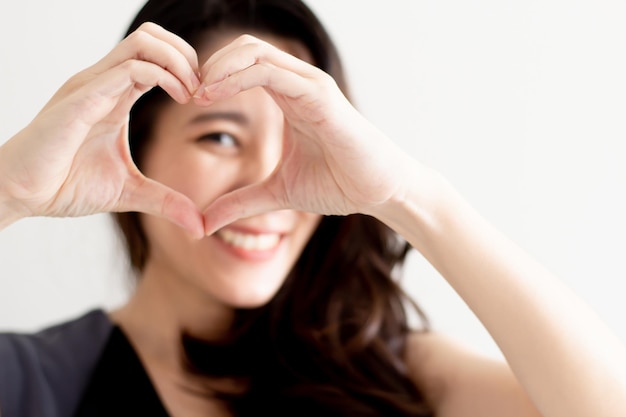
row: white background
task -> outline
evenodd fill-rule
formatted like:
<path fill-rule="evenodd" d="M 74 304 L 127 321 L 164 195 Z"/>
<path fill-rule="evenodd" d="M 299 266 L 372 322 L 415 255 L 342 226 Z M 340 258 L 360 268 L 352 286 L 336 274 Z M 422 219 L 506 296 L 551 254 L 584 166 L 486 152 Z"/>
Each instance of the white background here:
<path fill-rule="evenodd" d="M 563 279 L 595 309 L 615 332 L 626 342 L 626 304 L 623 290 L 626 273 L 626 3 L 622 0 L 539 0 L 513 1 L 492 0 L 408 1 L 308 0 L 336 40 L 344 58 L 357 105 L 376 124 L 415 157 L 441 171 L 484 216 Z M 124 301 L 129 286 L 128 269 L 107 215 L 76 219 L 23 219 L 0 233 L 0 330 L 32 330 L 71 317 L 95 306 L 113 307 Z M 96 61 L 115 45 L 142 2 L 133 0 L 110 0 L 106 2 L 24 0 L 0 5 L 0 144 L 26 125 L 60 85 L 74 73 Z M 418 254 L 412 254 L 405 272 L 405 284 L 430 316 L 435 327 L 488 354 L 498 355 L 495 345 L 459 299 Z"/>

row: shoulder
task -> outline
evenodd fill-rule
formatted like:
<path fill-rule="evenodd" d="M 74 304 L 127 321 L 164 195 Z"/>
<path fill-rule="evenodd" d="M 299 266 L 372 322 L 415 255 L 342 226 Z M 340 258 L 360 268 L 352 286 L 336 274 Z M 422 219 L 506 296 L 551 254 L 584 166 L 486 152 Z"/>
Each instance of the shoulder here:
<path fill-rule="evenodd" d="M 102 345 L 108 336 L 113 326 L 105 313 L 100 310 L 94 310 L 78 318 L 53 326 L 32 334 L 16 333 L 8 333 L 0 334 L 0 361 L 5 362 L 12 359 L 26 371 L 32 368 L 41 366 L 44 373 L 55 368 L 63 368 L 67 370 L 81 365 L 85 360 L 89 360 L 92 354 L 92 348 Z"/>
<path fill-rule="evenodd" d="M 422 392 L 440 417 L 453 417 L 469 415 L 480 415 L 486 417 L 506 415 L 510 417 L 541 417 L 516 379 L 505 361 L 484 356 L 441 334 L 432 332 L 412 333 L 407 340 L 406 361 L 410 377 Z"/>
<path fill-rule="evenodd" d="M 78 318 L 32 334 L 8 333 L 0 334 L 0 409 L 3 414 L 12 416 L 31 415 L 46 416 L 69 415 L 64 409 L 72 406 L 84 385 L 104 346 L 113 326 L 104 312 L 100 310 L 95 310 Z"/>

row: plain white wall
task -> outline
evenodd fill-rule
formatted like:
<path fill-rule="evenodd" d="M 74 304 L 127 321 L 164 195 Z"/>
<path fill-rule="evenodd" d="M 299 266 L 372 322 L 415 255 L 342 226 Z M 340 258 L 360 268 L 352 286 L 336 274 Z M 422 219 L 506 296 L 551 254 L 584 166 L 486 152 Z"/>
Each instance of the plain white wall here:
<path fill-rule="evenodd" d="M 558 275 L 598 311 L 611 328 L 626 342 L 626 308 L 622 289 L 626 274 L 626 120 L 626 4 L 621 0 L 538 0 L 519 2 L 492 0 L 409 1 L 309 0 L 336 40 L 344 58 L 357 105 L 376 124 L 415 157 L 443 172 L 484 216 Z M 25 219 L 0 232 L 0 329 L 32 330 L 65 319 L 97 306 L 112 307 L 124 301 L 128 289 L 127 266 L 107 215 L 76 219 Z M 0 5 L 0 144 L 25 125 L 67 77 L 96 61 L 114 46 L 142 1 L 112 0 L 105 2 L 27 0 Z M 430 316 L 435 327 L 490 355 L 498 355 L 495 345 L 461 301 L 418 254 L 413 253 L 405 271 L 405 284 Z"/>

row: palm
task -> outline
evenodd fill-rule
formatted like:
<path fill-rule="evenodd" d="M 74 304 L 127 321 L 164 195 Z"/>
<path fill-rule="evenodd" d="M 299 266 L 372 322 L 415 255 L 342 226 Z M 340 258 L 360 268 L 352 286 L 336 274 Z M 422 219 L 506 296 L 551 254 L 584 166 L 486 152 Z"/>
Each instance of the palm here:
<path fill-rule="evenodd" d="M 275 177 L 268 180 L 282 187 L 281 193 L 285 198 L 284 204 L 292 208 L 324 214 L 349 214 L 361 210 L 366 206 L 376 204 L 382 197 L 376 196 L 374 192 L 361 184 L 367 159 L 365 155 L 360 155 L 352 149 L 347 149 L 345 145 L 329 143 L 325 138 L 340 135 L 338 131 L 319 132 L 307 132 L 291 127 L 288 121 L 287 135 L 285 142 L 283 158 L 275 173 Z M 298 124 L 309 123 L 301 120 Z"/>
<path fill-rule="evenodd" d="M 111 211 L 120 207 L 120 196 L 124 195 L 123 190 L 133 178 L 130 173 L 136 171 L 128 153 L 125 117 L 120 114 L 120 108 L 130 106 L 129 99 L 105 98 L 91 99 L 91 109 L 80 114 L 68 111 L 75 104 L 65 98 L 53 99 L 33 122 L 22 133 L 23 137 L 17 137 L 9 144 L 13 159 L 8 181 L 14 195 L 24 202 L 30 214 L 54 216 L 82 216 L 104 211 Z M 92 124 L 83 119 L 99 119 L 97 123 Z"/>
<path fill-rule="evenodd" d="M 120 127 L 86 140 L 79 149 L 74 158 L 65 178 L 60 177 L 63 181 L 60 185 L 54 199 L 54 206 L 48 208 L 53 216 L 61 212 L 63 215 L 78 216 L 101 212 L 118 211 L 124 207 L 123 197 L 127 194 L 126 189 L 136 182 L 141 180 L 141 176 L 132 162 L 127 147 L 127 138 L 126 125 L 122 123 Z"/>

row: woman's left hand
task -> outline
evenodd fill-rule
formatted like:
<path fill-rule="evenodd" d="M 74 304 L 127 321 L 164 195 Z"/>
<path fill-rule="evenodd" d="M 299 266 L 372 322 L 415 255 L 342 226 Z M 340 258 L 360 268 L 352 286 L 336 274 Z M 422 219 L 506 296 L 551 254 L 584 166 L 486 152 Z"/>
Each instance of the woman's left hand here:
<path fill-rule="evenodd" d="M 205 105 L 225 99 L 255 87 L 263 87 L 281 108 L 285 117 L 284 141 L 282 158 L 271 175 L 263 181 L 234 191 L 215 200 L 205 211 L 206 231 L 209 235 L 221 227 L 238 219 L 280 209 L 292 209 L 323 214 L 343 215 L 360 212 L 368 214 L 394 196 L 400 195 L 403 191 L 400 165 L 404 155 L 395 144 L 367 121 L 349 102 L 330 75 L 315 67 L 252 36 L 244 35 L 214 54 L 203 67 L 204 88 L 199 89 L 195 99 L 197 104 Z"/>

